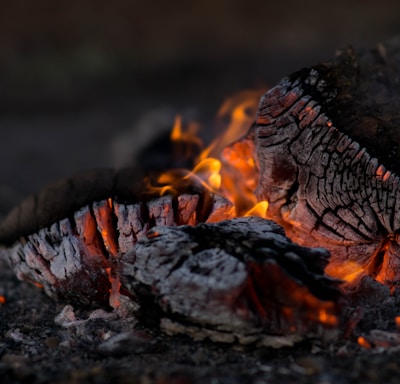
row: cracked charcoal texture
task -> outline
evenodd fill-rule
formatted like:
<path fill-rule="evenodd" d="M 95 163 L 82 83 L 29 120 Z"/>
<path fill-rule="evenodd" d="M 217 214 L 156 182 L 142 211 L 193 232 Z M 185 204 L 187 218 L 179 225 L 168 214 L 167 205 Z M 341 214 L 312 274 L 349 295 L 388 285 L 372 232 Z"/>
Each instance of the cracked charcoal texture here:
<path fill-rule="evenodd" d="M 270 200 L 269 216 L 285 227 L 288 236 L 301 244 L 327 247 L 333 256 L 326 272 L 346 280 L 367 274 L 392 287 L 400 281 L 400 247 L 397 239 L 400 226 L 399 206 L 400 202 L 398 150 L 400 143 L 400 50 L 398 44 L 387 44 L 367 52 L 357 52 L 351 49 L 341 51 L 334 60 L 301 70 L 285 78 L 261 98 L 255 126 L 250 132 L 246 140 L 253 140 L 255 148 L 254 154 L 259 172 L 257 194 L 259 198 Z"/>
<path fill-rule="evenodd" d="M 275 340 L 267 335 L 291 336 L 296 335 L 299 339 L 313 334 L 319 336 L 323 328 L 335 328 L 340 321 L 324 322 L 318 317 L 321 310 L 337 320 L 340 315 L 340 295 L 337 289 L 338 282 L 323 276 L 323 265 L 330 255 L 325 250 L 300 247 L 285 237 L 281 227 L 270 221 L 255 217 L 248 217 L 228 220 L 213 224 L 200 224 L 196 226 L 166 227 L 155 227 L 139 240 L 131 252 L 126 253 L 119 262 L 122 285 L 140 300 L 151 301 L 162 310 L 160 316 L 175 320 L 180 326 L 176 327 L 168 321 L 167 333 L 186 332 L 181 323 L 191 326 L 192 335 L 200 339 L 204 333 L 213 340 L 279 346 L 291 344 L 290 340 Z M 143 313 L 142 318 L 145 323 L 147 315 Z M 197 327 L 197 332 L 192 331 Z"/>

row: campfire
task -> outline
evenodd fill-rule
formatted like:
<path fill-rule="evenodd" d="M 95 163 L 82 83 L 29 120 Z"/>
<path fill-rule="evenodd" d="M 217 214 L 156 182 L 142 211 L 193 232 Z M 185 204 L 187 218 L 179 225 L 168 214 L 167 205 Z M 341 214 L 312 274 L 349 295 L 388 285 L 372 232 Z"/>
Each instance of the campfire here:
<path fill-rule="evenodd" d="M 54 185 L 24 202 L 11 213 L 1 226 L 2 252 L 19 278 L 33 282 L 53 298 L 76 305 L 113 310 L 121 316 L 131 313 L 145 326 L 155 326 L 170 335 L 185 334 L 198 340 L 280 347 L 307 338 L 355 337 L 361 347 L 399 345 L 400 338 L 394 329 L 400 317 L 393 313 L 391 328 L 361 335 L 356 332 L 371 292 L 381 294 L 384 300 L 397 295 L 400 273 L 398 234 L 399 226 L 397 163 L 385 147 L 395 136 L 391 129 L 399 117 L 386 121 L 381 118 L 396 113 L 388 103 L 371 111 L 371 102 L 359 96 L 368 90 L 377 92 L 376 104 L 386 98 L 381 82 L 353 51 L 347 50 L 331 62 L 304 69 L 282 80 L 259 99 L 259 93 L 249 93 L 232 107 L 232 102 L 223 105 L 220 114 L 231 110 L 229 128 L 205 148 L 195 125 L 185 123 L 177 116 L 170 138 L 175 151 L 171 156 L 177 164 L 192 164 L 191 169 L 176 168 L 154 172 L 137 168 L 89 173 Z M 369 75 L 360 84 L 360 67 Z"/>

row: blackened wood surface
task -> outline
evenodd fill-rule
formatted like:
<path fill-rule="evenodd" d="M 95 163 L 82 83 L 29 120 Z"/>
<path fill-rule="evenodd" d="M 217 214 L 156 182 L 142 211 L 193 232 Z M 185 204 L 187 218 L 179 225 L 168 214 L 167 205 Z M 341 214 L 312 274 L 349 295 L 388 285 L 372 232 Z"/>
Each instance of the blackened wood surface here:
<path fill-rule="evenodd" d="M 327 271 L 349 280 L 358 275 L 369 274 L 393 287 L 400 279 L 400 249 L 397 237 L 400 227 L 399 151 L 400 139 L 400 48 L 398 44 L 380 46 L 372 51 L 355 52 L 351 49 L 342 51 L 334 60 L 305 69 L 285 78 L 261 99 L 256 125 L 249 136 L 255 142 L 257 163 L 260 174 L 257 192 L 259 199 L 268 199 L 270 203 L 269 211 L 270 217 L 284 225 L 290 237 L 304 244 L 325 246 L 332 251 L 332 261 Z"/>

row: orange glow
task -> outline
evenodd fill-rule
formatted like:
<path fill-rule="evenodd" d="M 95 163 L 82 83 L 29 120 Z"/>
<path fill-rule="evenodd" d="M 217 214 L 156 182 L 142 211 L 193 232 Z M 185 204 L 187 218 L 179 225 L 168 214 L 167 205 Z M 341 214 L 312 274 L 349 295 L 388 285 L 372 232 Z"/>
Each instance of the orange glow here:
<path fill-rule="evenodd" d="M 44 287 L 41 283 L 34 281 L 33 280 L 33 284 L 38 288 L 43 289 Z"/>
<path fill-rule="evenodd" d="M 110 292 L 109 303 L 112 308 L 117 308 L 121 305 L 120 300 L 120 290 L 121 284 L 119 278 L 114 276 L 113 275 L 111 268 L 110 267 L 105 269 L 108 275 L 109 280 L 111 285 L 111 287 L 109 291 Z"/>
<path fill-rule="evenodd" d="M 396 316 L 395 319 L 396 328 L 399 330 L 400 330 L 400 316 Z"/>
<path fill-rule="evenodd" d="M 386 171 L 386 172 L 383 177 L 383 181 L 386 181 L 384 182 L 388 181 L 391 175 L 390 171 Z"/>
<path fill-rule="evenodd" d="M 181 162 L 187 161 L 194 158 L 199 152 L 203 147 L 203 142 L 198 135 L 200 125 L 195 122 L 191 122 L 187 124 L 183 125 L 182 119 L 180 115 L 177 115 L 174 123 L 173 128 L 170 134 L 170 139 L 173 145 L 174 151 L 174 157 L 177 161 Z"/>
<path fill-rule="evenodd" d="M 180 115 L 177 115 L 175 119 L 174 125 L 172 130 L 170 136 L 171 141 L 176 141 L 181 139 L 182 135 L 182 120 Z"/>
<path fill-rule="evenodd" d="M 3 304 L 3 306 L 6 302 L 6 298 L 4 296 L 0 295 L 0 304 Z"/>
<path fill-rule="evenodd" d="M 196 161 L 192 171 L 182 170 L 174 170 L 168 171 L 159 176 L 155 184 L 148 179 L 146 181 L 148 192 L 161 196 L 169 193 L 173 194 L 177 193 L 176 186 L 181 180 L 192 180 L 210 191 L 221 195 L 233 203 L 237 216 L 250 215 L 265 217 L 266 207 L 266 202 L 258 203 L 254 193 L 257 184 L 256 165 L 253 159 L 253 148 L 250 141 L 245 143 L 235 141 L 242 138 L 248 131 L 254 121 L 259 99 L 264 91 L 260 89 L 255 91 L 244 91 L 230 98 L 223 104 L 218 113 L 218 120 L 228 120 L 228 128 L 201 152 Z M 178 115 L 175 120 L 170 137 L 173 142 L 192 142 L 200 147 L 201 141 L 197 136 L 198 132 L 198 124 L 192 123 L 183 129 L 182 118 Z"/>
<path fill-rule="evenodd" d="M 110 217 L 111 217 L 112 203 L 112 199 L 107 199 L 106 204 L 100 204 L 94 209 L 97 221 L 102 238 L 106 249 L 112 256 L 116 257 L 118 254 L 118 246 L 116 242 L 116 237 L 114 233 L 114 229 L 112 225 Z"/>
<path fill-rule="evenodd" d="M 158 237 L 160 235 L 157 231 L 154 231 L 147 233 L 146 237 L 150 239 Z"/>
<path fill-rule="evenodd" d="M 174 194 L 176 193 L 176 191 L 172 184 L 176 181 L 177 181 L 175 177 L 171 174 L 167 172 L 163 174 L 157 179 L 157 186 L 153 185 L 153 183 L 147 178 L 146 177 L 144 181 L 146 186 L 147 191 L 154 194 L 159 196 L 163 196 L 169 193 Z"/>
<path fill-rule="evenodd" d="M 228 145 L 242 138 L 248 131 L 253 122 L 254 122 L 259 100 L 265 89 L 260 90 L 249 90 L 240 92 L 225 101 L 218 112 L 217 117 L 220 119 L 229 118 L 228 126 L 222 134 L 214 140 L 208 148 L 201 153 L 200 157 L 200 161 L 210 156 L 218 158 L 221 154 L 222 150 Z"/>
<path fill-rule="evenodd" d="M 333 327 L 337 325 L 338 323 L 338 317 L 328 312 L 326 309 L 323 308 L 319 310 L 319 321 L 323 324 L 328 325 Z"/>
<path fill-rule="evenodd" d="M 382 165 L 381 165 L 377 168 L 376 173 L 376 175 L 381 178 L 385 174 L 386 170 L 384 166 Z"/>
<path fill-rule="evenodd" d="M 345 281 L 349 283 L 355 280 L 363 274 L 365 273 L 365 269 L 358 264 L 352 261 L 348 260 L 345 262 L 341 262 L 340 264 L 336 263 L 330 263 L 326 268 L 326 273 L 332 277 L 340 279 Z"/>
<path fill-rule="evenodd" d="M 269 320 L 266 309 L 269 306 L 279 305 L 279 313 L 282 318 L 283 322 L 290 326 L 291 332 L 296 332 L 301 329 L 303 321 L 321 324 L 329 328 L 338 326 L 339 323 L 337 303 L 318 299 L 305 285 L 301 284 L 295 279 L 291 279 L 283 269 L 278 264 L 260 265 L 256 263 L 250 262 L 247 266 L 249 273 L 245 292 L 246 296 L 261 317 Z M 269 292 L 274 292 L 274 295 L 279 298 L 277 302 L 273 304 L 270 301 Z"/>
<path fill-rule="evenodd" d="M 247 212 L 246 212 L 244 216 L 255 216 L 263 218 L 267 218 L 266 217 L 268 206 L 268 202 L 264 200 L 259 202 Z"/>
<path fill-rule="evenodd" d="M 189 123 L 184 130 L 182 123 L 182 119 L 180 115 L 177 115 L 175 119 L 174 125 L 171 131 L 170 138 L 172 142 L 184 142 L 196 144 L 200 146 L 203 146 L 202 140 L 198 136 L 198 132 L 200 127 L 198 123 L 193 122 Z"/>
<path fill-rule="evenodd" d="M 221 167 L 221 162 L 214 158 L 206 158 L 201 161 L 194 167 L 193 171 L 188 174 L 185 179 L 193 177 L 198 178 L 205 187 L 210 190 L 214 191 L 218 191 L 221 185 L 221 173 L 220 175 Z"/>
<path fill-rule="evenodd" d="M 253 159 L 254 144 L 249 140 L 244 140 L 235 143 L 224 149 L 222 153 L 222 180 L 221 191 L 224 196 L 234 203 L 239 216 L 244 215 L 258 203 L 254 192 L 256 188 L 258 180 L 258 171 L 255 163 Z"/>
<path fill-rule="evenodd" d="M 360 336 L 359 338 L 358 336 L 357 342 L 360 346 L 366 349 L 370 349 L 371 347 L 371 345 L 369 341 L 367 341 L 364 337 Z"/>

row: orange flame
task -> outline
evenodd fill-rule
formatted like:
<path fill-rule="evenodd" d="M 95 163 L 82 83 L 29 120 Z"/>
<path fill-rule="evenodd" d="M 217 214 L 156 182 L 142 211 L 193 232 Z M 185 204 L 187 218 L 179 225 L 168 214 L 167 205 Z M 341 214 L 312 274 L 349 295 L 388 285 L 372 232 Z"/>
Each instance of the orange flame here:
<path fill-rule="evenodd" d="M 336 327 L 338 323 L 338 319 L 337 316 L 333 314 L 328 312 L 325 308 L 323 308 L 319 310 L 318 314 L 319 314 L 318 318 L 321 323 L 324 324 L 334 327 L 335 325 Z"/>
<path fill-rule="evenodd" d="M 4 296 L 0 295 L 0 304 L 4 305 L 6 302 L 6 298 Z"/>
<path fill-rule="evenodd" d="M 260 96 L 266 91 L 261 89 L 259 90 L 251 90 L 243 91 L 226 100 L 221 107 L 217 115 L 219 119 L 229 118 L 228 126 L 221 135 L 214 140 L 202 153 L 200 156 L 200 160 L 201 160 L 210 156 L 219 157 L 223 149 L 228 145 L 236 141 L 246 134 L 254 121 Z"/>
<path fill-rule="evenodd" d="M 180 180 L 194 180 L 210 191 L 220 194 L 232 202 L 235 206 L 238 216 L 251 215 L 266 217 L 267 202 L 258 202 L 254 194 L 256 183 L 255 166 L 250 145 L 244 145 L 240 142 L 235 144 L 235 150 L 230 151 L 227 145 L 233 143 L 247 133 L 255 118 L 259 98 L 264 90 L 244 91 L 230 98 L 223 104 L 218 113 L 218 119 L 229 119 L 228 128 L 200 153 L 192 171 L 183 170 L 179 173 L 173 171 L 167 171 L 159 177 L 154 185 L 147 179 L 147 186 L 148 190 L 161 196 L 170 193 L 175 193 L 177 189 L 173 186 Z M 184 128 L 181 116 L 177 115 L 169 138 L 174 142 L 181 142 L 192 143 L 199 146 L 203 143 L 198 137 L 198 124 L 192 123 Z"/>
<path fill-rule="evenodd" d="M 149 178 L 145 178 L 144 183 L 145 181 L 145 186 L 148 192 L 153 193 L 160 196 L 163 196 L 169 193 L 170 193 L 174 194 L 176 190 L 175 189 L 173 185 L 174 181 L 176 181 L 175 177 L 169 172 L 164 173 L 158 177 L 157 182 L 158 185 L 154 185 L 150 179 Z"/>
<path fill-rule="evenodd" d="M 247 212 L 246 212 L 244 216 L 255 216 L 263 218 L 267 218 L 266 217 L 268 206 L 268 201 L 264 201 L 266 200 L 259 202 Z"/>
<path fill-rule="evenodd" d="M 185 178 L 189 178 L 194 177 L 198 178 L 207 189 L 214 191 L 218 191 L 221 185 L 221 173 L 220 175 L 221 167 L 221 162 L 214 158 L 206 158 L 200 161 L 194 168 Z"/>
<path fill-rule="evenodd" d="M 175 119 L 174 125 L 172 130 L 170 136 L 171 141 L 177 141 L 181 139 L 182 137 L 182 119 L 180 115 L 177 115 Z"/>
<path fill-rule="evenodd" d="M 176 142 L 186 142 L 196 144 L 202 147 L 203 143 L 198 134 L 199 129 L 200 125 L 194 122 L 189 123 L 183 130 L 182 118 L 179 114 L 175 117 L 175 121 L 170 136 L 171 141 Z"/>
<path fill-rule="evenodd" d="M 326 273 L 332 277 L 337 278 L 343 280 L 348 283 L 352 282 L 360 276 L 365 273 L 365 269 L 357 263 L 350 260 L 347 260 L 345 263 L 341 262 L 340 264 L 336 263 L 329 263 L 326 269 Z"/>

